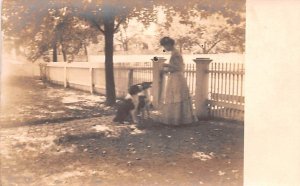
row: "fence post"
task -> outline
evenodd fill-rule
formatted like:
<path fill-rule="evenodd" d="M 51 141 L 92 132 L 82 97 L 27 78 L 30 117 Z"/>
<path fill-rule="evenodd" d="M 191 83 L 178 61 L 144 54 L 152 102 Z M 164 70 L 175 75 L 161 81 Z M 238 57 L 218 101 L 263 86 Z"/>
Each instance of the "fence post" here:
<path fill-rule="evenodd" d="M 199 119 L 204 119 L 208 118 L 208 107 L 207 102 L 208 98 L 209 80 L 209 75 L 208 71 L 209 69 L 209 65 L 212 60 L 208 58 L 198 58 L 194 59 L 194 61 L 196 64 L 196 86 L 195 99 L 196 113 Z"/>
<path fill-rule="evenodd" d="M 166 60 L 165 58 L 161 57 L 157 58 L 150 59 L 153 61 L 153 81 L 152 86 L 153 104 L 154 108 L 157 108 L 159 106 L 160 94 L 162 84 L 160 74 L 160 72 L 162 68 L 163 64 Z"/>
<path fill-rule="evenodd" d="M 94 88 L 93 81 L 93 68 L 91 67 L 89 68 L 90 78 L 90 93 L 93 94 L 94 90 L 94 89 L 93 86 Z"/>
<path fill-rule="evenodd" d="M 133 85 L 133 69 L 129 69 L 128 74 L 128 88 Z"/>

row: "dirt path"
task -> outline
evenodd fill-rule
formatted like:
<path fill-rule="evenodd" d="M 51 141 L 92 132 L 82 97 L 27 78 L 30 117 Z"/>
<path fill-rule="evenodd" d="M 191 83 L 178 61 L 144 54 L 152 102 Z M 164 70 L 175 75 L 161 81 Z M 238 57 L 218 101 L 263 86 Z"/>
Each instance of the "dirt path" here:
<path fill-rule="evenodd" d="M 19 118 L 13 121 L 8 120 L 15 117 L 1 115 L 3 121 L 8 121 L 1 130 L 1 179 L 2 185 L 215 185 L 242 185 L 243 177 L 243 126 L 231 123 L 210 121 L 196 123 L 192 125 L 181 127 L 171 127 L 159 124 L 148 120 L 139 125 L 117 124 L 111 122 L 113 110 L 102 105 L 100 101 L 95 98 L 87 100 L 88 94 L 72 90 L 64 91 L 59 87 L 45 87 L 41 84 L 41 91 L 37 87 L 34 94 L 30 92 L 30 86 L 10 88 L 25 92 L 20 101 L 16 99 L 21 95 L 11 94 L 12 102 L 19 102 L 19 106 L 6 105 L 6 108 L 13 109 L 17 107 L 25 108 L 24 112 L 16 112 L 17 116 L 22 118 L 22 124 L 18 125 Z M 42 107 L 48 112 L 44 112 L 47 119 L 52 122 L 44 123 L 34 116 L 41 112 L 34 112 L 42 108 L 38 105 L 48 102 L 50 105 L 65 111 L 65 114 L 53 113 L 52 107 Z M 78 104 L 88 103 L 92 106 L 83 113 L 78 109 L 74 114 L 72 110 L 65 109 L 66 105 L 71 107 Z M 56 122 L 52 119 L 69 116 L 76 116 L 76 112 L 82 119 L 65 120 Z M 27 105 L 35 108 L 32 114 L 23 106 Z M 67 97 L 73 92 L 71 98 L 66 99 L 74 102 L 66 104 L 63 98 Z M 59 97 L 51 97 L 54 92 L 60 92 Z M 41 83 L 38 81 L 33 81 L 32 86 Z M 28 99 L 37 100 L 33 105 Z M 95 109 L 102 114 L 97 116 L 92 114 L 100 114 L 93 110 Z M 42 89 L 48 89 L 51 94 Z M 81 95 L 80 100 L 77 95 Z M 33 120 L 37 123 L 32 124 Z"/>

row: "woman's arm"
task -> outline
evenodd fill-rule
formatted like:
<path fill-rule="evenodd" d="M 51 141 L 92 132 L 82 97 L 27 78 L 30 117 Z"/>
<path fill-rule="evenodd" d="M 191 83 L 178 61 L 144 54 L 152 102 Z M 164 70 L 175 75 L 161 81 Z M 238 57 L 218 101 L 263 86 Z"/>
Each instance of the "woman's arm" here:
<path fill-rule="evenodd" d="M 182 56 L 174 56 L 170 62 L 169 64 L 164 64 L 163 66 L 168 68 L 169 73 L 170 72 L 173 72 L 182 70 L 182 66 L 184 65 L 183 63 Z"/>

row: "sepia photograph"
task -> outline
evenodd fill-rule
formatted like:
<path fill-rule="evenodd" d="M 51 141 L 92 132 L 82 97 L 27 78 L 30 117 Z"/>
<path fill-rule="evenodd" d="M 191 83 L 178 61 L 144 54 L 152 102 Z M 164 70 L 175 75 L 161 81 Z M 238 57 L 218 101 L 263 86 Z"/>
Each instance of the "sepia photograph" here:
<path fill-rule="evenodd" d="M 246 0 L 138 0 L 3 0 L 1 7 L 1 73 L 0 158 L 1 185 L 48 186 L 56 185 L 65 186 L 114 186 L 155 185 L 166 186 L 170 185 L 244 186 L 244 147 L 245 81 L 246 5 Z"/>

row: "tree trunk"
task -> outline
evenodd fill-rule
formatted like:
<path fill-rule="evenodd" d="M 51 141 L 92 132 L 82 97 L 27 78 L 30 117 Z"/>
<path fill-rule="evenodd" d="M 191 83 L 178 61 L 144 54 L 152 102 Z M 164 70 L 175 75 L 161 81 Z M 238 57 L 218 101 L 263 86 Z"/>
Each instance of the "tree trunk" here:
<path fill-rule="evenodd" d="M 128 51 L 128 47 L 129 49 L 128 44 L 129 44 L 128 41 L 125 41 L 124 44 L 124 51 Z"/>
<path fill-rule="evenodd" d="M 60 38 L 59 42 L 61 47 L 61 51 L 63 56 L 63 61 L 66 62 L 67 60 L 67 56 L 63 45 L 63 41 L 62 34 L 60 34 Z"/>
<path fill-rule="evenodd" d="M 16 56 L 20 56 L 21 54 L 21 50 L 20 49 L 19 42 L 18 44 L 16 40 L 14 43 L 15 54 Z"/>
<path fill-rule="evenodd" d="M 83 43 L 84 50 L 84 54 L 87 55 L 88 55 L 87 47 L 86 44 Z"/>
<path fill-rule="evenodd" d="M 113 44 L 114 32 L 114 25 L 115 17 L 111 16 L 110 19 L 106 19 L 104 22 L 104 26 L 105 46 L 105 67 L 106 87 L 106 104 L 108 105 L 112 105 L 116 102 L 115 85 L 114 77 L 113 62 L 113 52 L 114 48 Z"/>
<path fill-rule="evenodd" d="M 202 46 L 201 45 L 203 52 L 203 54 L 207 54 L 208 53 L 207 50 L 207 43 L 205 41 Z"/>
<path fill-rule="evenodd" d="M 53 62 L 57 62 L 58 61 L 57 58 L 57 46 L 56 42 L 53 42 L 52 49 L 53 47 Z"/>
<path fill-rule="evenodd" d="M 86 58 L 87 63 L 89 61 L 88 56 L 88 52 L 87 47 L 85 43 L 83 43 L 84 51 Z"/>
<path fill-rule="evenodd" d="M 182 53 L 183 46 L 184 45 L 180 43 L 179 45 L 180 53 Z"/>
<path fill-rule="evenodd" d="M 68 61 L 67 60 L 67 58 L 66 53 L 64 49 L 62 49 L 62 53 L 64 62 Z"/>

